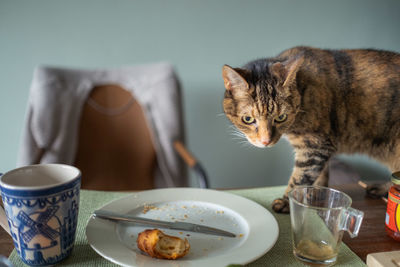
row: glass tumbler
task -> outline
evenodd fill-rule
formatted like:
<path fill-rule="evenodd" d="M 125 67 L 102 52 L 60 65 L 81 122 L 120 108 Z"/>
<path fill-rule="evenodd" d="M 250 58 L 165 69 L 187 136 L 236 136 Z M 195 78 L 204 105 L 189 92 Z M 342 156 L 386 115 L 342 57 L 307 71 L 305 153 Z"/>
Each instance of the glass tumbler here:
<path fill-rule="evenodd" d="M 336 263 L 339 248 L 344 231 L 348 232 L 352 238 L 357 236 L 364 214 L 363 212 L 350 207 L 352 202 L 351 198 L 345 193 L 330 188 L 317 186 L 296 186 L 289 194 L 291 224 L 292 228 L 292 239 L 294 256 L 303 263 L 315 266 L 330 266 Z"/>

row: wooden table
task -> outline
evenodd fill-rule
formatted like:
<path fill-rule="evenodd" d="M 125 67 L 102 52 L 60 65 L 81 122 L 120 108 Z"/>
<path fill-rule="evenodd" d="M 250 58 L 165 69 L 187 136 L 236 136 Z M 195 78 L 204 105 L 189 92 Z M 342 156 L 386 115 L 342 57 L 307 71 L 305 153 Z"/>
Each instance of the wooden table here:
<path fill-rule="evenodd" d="M 347 233 L 344 233 L 343 240 L 351 250 L 355 252 L 363 261 L 366 261 L 367 254 L 377 252 L 400 250 L 400 243 L 392 239 L 386 235 L 384 219 L 385 221 L 386 203 L 380 199 L 372 199 L 365 196 L 365 190 L 356 184 L 346 184 L 344 185 L 337 185 L 333 187 L 342 191 L 348 194 L 352 197 L 353 201 L 352 207 L 361 210 L 365 212 L 364 219 L 358 237 L 351 239 Z M 8 256 L 13 249 L 13 243 L 11 237 L 0 227 L 0 254 Z"/>
<path fill-rule="evenodd" d="M 358 237 L 352 239 L 347 233 L 344 233 L 343 238 L 343 242 L 365 262 L 366 260 L 367 254 L 378 252 L 391 251 L 400 250 L 400 242 L 394 240 L 387 235 L 385 229 L 385 225 L 386 203 L 381 199 L 372 199 L 364 195 L 366 191 L 357 184 L 344 184 L 346 185 L 334 186 L 333 187 L 349 194 L 353 201 L 352 207 L 364 211 L 364 217 Z"/>
<path fill-rule="evenodd" d="M 14 247 L 12 239 L 10 235 L 0 226 L 0 255 L 7 256 L 7 258 L 12 251 Z"/>

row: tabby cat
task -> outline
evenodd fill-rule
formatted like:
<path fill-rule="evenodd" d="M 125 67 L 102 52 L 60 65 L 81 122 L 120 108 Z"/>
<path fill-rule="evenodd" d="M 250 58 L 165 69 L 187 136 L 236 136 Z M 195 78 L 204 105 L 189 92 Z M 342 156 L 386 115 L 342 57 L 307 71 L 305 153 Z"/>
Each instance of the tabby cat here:
<path fill-rule="evenodd" d="M 400 170 L 400 54 L 392 52 L 369 49 L 345 50 L 326 50 L 309 47 L 294 47 L 283 52 L 276 57 L 251 61 L 242 68 L 233 68 L 227 65 L 223 66 L 223 77 L 226 90 L 224 95 L 223 106 L 226 115 L 231 121 L 247 138 L 249 142 L 258 147 L 269 147 L 277 143 L 281 136 L 285 135 L 294 148 L 295 154 L 295 165 L 283 198 L 276 199 L 273 203 L 273 209 L 277 212 L 289 212 L 287 194 L 296 185 L 328 185 L 328 160 L 337 153 L 360 153 L 368 155 L 383 163 L 393 172 Z"/>

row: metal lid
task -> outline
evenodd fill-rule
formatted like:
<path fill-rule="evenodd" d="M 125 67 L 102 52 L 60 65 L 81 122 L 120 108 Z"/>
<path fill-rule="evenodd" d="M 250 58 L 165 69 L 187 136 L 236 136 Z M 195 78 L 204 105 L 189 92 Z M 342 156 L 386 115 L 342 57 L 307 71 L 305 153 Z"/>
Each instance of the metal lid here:
<path fill-rule="evenodd" d="M 392 173 L 391 181 L 395 184 L 396 184 L 400 185 L 400 171 L 398 172 Z"/>

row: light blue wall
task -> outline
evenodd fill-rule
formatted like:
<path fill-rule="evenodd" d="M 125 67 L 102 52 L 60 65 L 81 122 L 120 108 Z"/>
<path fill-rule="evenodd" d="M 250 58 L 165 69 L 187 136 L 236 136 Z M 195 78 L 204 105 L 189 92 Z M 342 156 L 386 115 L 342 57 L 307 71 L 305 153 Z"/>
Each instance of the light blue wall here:
<path fill-rule="evenodd" d="M 162 61 L 168 61 L 174 64 L 184 87 L 185 119 L 189 146 L 208 170 L 213 187 L 235 187 L 285 184 L 292 170 L 293 154 L 289 144 L 281 140 L 274 148 L 262 150 L 241 144 L 230 135 L 229 124 L 222 114 L 223 83 L 221 77 L 221 67 L 225 64 L 238 66 L 256 58 L 272 56 L 287 48 L 297 45 L 310 45 L 325 48 L 351 48 L 364 47 L 394 50 L 400 52 L 400 1 L 394 0 L 359 1 L 349 0 L 329 1 L 317 0 L 253 1 L 231 0 L 172 0 L 124 1 L 120 0 L 64 1 L 47 0 L 27 1 L 0 0 L 0 133 L 0 172 L 14 168 L 18 149 L 33 68 L 39 64 L 47 64 L 80 68 L 107 67 Z M 367 178 L 385 177 L 387 171 L 377 164 L 373 172 L 364 172 Z M 364 158 L 350 158 L 358 169 L 370 163 Z"/>

